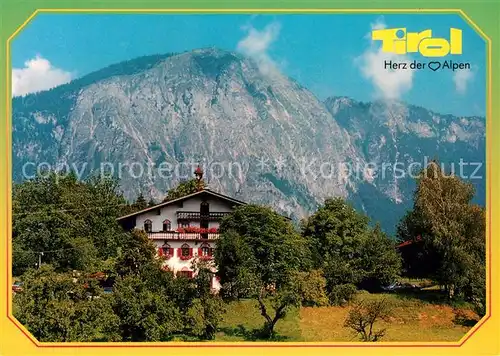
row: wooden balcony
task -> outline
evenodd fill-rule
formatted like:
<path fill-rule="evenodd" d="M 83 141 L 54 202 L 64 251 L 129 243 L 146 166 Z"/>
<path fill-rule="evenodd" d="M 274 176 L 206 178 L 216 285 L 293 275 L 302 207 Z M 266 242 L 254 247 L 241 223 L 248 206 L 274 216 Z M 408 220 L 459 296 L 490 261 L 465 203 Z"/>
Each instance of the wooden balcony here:
<path fill-rule="evenodd" d="M 207 214 L 202 214 L 198 211 L 199 212 L 193 211 L 179 211 L 181 212 L 177 212 L 177 219 L 180 220 L 199 220 L 218 221 L 231 213 L 229 212 L 211 212 Z"/>
<path fill-rule="evenodd" d="M 219 238 L 219 233 L 191 233 L 169 232 L 152 232 L 148 233 L 148 237 L 153 240 L 190 240 L 194 241 L 201 240 L 215 240 Z"/>

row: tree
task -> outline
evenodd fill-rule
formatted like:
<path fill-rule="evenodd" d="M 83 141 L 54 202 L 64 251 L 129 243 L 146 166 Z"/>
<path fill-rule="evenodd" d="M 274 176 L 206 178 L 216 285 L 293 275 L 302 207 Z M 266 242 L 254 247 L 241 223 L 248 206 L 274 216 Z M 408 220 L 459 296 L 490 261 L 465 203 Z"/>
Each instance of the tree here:
<path fill-rule="evenodd" d="M 190 333 L 204 339 L 209 340 L 213 339 L 225 312 L 225 305 L 220 297 L 211 291 L 211 281 L 213 274 L 209 265 L 205 262 L 195 262 L 193 267 L 196 272 L 195 282 L 196 284 L 196 296 L 188 310 L 186 321 Z"/>
<path fill-rule="evenodd" d="M 213 339 L 224 310 L 222 300 L 210 292 L 210 285 L 201 283 L 203 271 L 194 279 L 175 277 L 171 272 L 161 269 L 165 259 L 157 255 L 156 247 L 144 231 L 134 230 L 126 233 L 115 221 L 122 211 L 124 199 L 117 192 L 115 181 L 91 178 L 81 183 L 74 175 L 64 176 L 53 173 L 15 186 L 13 205 L 15 214 L 13 247 L 14 257 L 14 271 L 22 275 L 21 279 L 25 284 L 23 292 L 15 295 L 14 302 L 15 315 L 41 341 L 159 341 L 170 340 L 176 334 L 189 334 L 205 339 Z M 103 294 L 100 284 L 93 278 L 83 276 L 105 271 L 109 281 L 115 281 L 112 294 Z M 44 252 L 41 269 L 34 270 L 40 251 Z M 190 316 L 200 312 L 201 323 L 189 324 L 193 320 Z M 78 270 L 73 276 L 68 270 Z"/>
<path fill-rule="evenodd" d="M 139 211 L 144 209 L 148 207 L 148 204 L 144 196 L 141 192 L 134 203 L 132 205 L 135 211 Z"/>
<path fill-rule="evenodd" d="M 27 268 L 33 267 L 33 259 L 38 260 L 39 252 L 45 251 L 41 263 L 52 263 L 57 270 L 67 270 L 83 268 L 94 269 L 100 260 L 115 256 L 122 242 L 124 233 L 116 220 L 125 202 L 123 197 L 117 193 L 117 181 L 92 177 L 80 182 L 74 174 L 64 175 L 56 173 L 48 173 L 13 186 L 13 243 L 16 248 L 14 258 L 15 273 L 20 273 Z"/>
<path fill-rule="evenodd" d="M 468 249 L 472 255 L 478 257 L 469 259 L 469 265 L 466 282 L 462 289 L 465 299 L 472 302 L 478 314 L 482 316 L 486 314 L 486 243 L 486 239 L 485 235 L 486 227 L 486 212 L 484 208 L 476 205 L 470 205 L 470 211 L 466 223 L 466 236 L 469 236 L 469 240 Z"/>
<path fill-rule="evenodd" d="M 114 298 L 113 309 L 120 320 L 119 330 L 123 341 L 166 341 L 171 339 L 175 333 L 181 332 L 183 328 L 181 312 L 172 300 L 165 294 L 156 292 L 148 287 L 147 282 L 135 275 L 128 275 L 123 277 L 119 277 L 114 287 Z"/>
<path fill-rule="evenodd" d="M 400 275 L 402 266 L 402 261 L 400 256 L 395 249 L 395 242 L 389 238 L 381 229 L 378 223 L 374 228 L 369 230 L 368 238 L 365 239 L 361 252 L 361 260 L 363 264 L 364 274 L 363 278 L 358 285 L 360 288 L 371 291 L 378 290 L 382 286 L 390 284 Z"/>
<path fill-rule="evenodd" d="M 152 198 L 149 202 L 146 202 L 146 200 L 144 196 L 141 192 L 135 201 L 131 203 L 124 204 L 124 205 L 121 210 L 121 214 L 119 215 L 127 215 L 142 210 L 146 208 L 154 205 L 154 202 Z"/>
<path fill-rule="evenodd" d="M 135 229 L 129 233 L 124 235 L 123 247 L 120 252 L 116 260 L 115 267 L 117 274 L 122 276 L 129 275 L 138 275 L 151 264 L 153 264 L 155 268 L 160 269 L 160 264 L 156 262 L 156 249 L 152 241 L 148 239 L 147 234 L 141 230 Z"/>
<path fill-rule="evenodd" d="M 223 288 L 229 287 L 233 294 L 239 297 L 243 295 L 257 299 L 261 314 L 265 319 L 263 332 L 266 337 L 271 337 L 274 333 L 274 328 L 277 322 L 285 316 L 287 311 L 292 307 L 300 305 L 301 298 L 299 284 L 296 277 L 296 272 L 309 269 L 310 263 L 310 255 L 305 241 L 294 229 L 292 223 L 269 208 L 255 205 L 246 205 L 237 208 L 221 222 L 219 230 L 221 234 L 215 253 L 215 260 Z"/>
<path fill-rule="evenodd" d="M 114 310 L 121 320 L 120 328 L 123 339 L 133 341 L 157 341 L 170 340 L 175 334 L 186 334 L 205 339 L 213 339 L 224 310 L 222 301 L 210 292 L 210 272 L 204 264 L 195 264 L 194 268 L 199 270 L 197 276 L 193 279 L 173 275 L 170 271 L 162 269 L 163 258 L 156 255 L 155 247 L 144 232 L 135 229 L 124 243 L 124 249 L 122 255 L 116 260 L 116 270 L 119 276 L 114 290 L 115 298 Z"/>
<path fill-rule="evenodd" d="M 426 248 L 423 241 L 421 239 L 421 234 L 423 233 L 418 226 L 420 218 L 417 215 L 417 211 L 411 210 L 404 216 L 399 224 L 398 223 L 396 236 L 399 243 L 410 243 L 399 249 L 402 257 L 403 268 L 403 272 L 405 276 L 413 278 L 427 278 L 435 274 L 439 267 L 439 257 L 433 249 Z"/>
<path fill-rule="evenodd" d="M 38 254 L 34 251 L 30 251 L 25 249 L 21 241 L 13 238 L 12 245 L 12 253 L 13 257 L 12 262 L 12 272 L 14 276 L 19 276 L 26 272 L 30 268 L 36 267 L 38 263 Z"/>
<path fill-rule="evenodd" d="M 301 305 L 308 306 L 324 306 L 328 305 L 328 297 L 326 294 L 326 281 L 321 270 L 312 270 L 310 271 L 305 271 L 297 272 L 296 276 L 301 297 Z"/>
<path fill-rule="evenodd" d="M 327 283 L 327 293 L 332 304 L 341 304 L 353 298 L 356 291 L 356 285 L 361 282 L 364 275 L 363 264 L 361 258 L 361 248 L 364 244 L 368 227 L 368 218 L 359 214 L 341 198 L 325 199 L 325 205 L 321 207 L 312 215 L 302 223 L 302 234 L 308 241 L 313 252 L 314 267 L 323 270 Z"/>
<path fill-rule="evenodd" d="M 353 298 L 356 291 L 356 287 L 374 290 L 396 278 L 399 274 L 401 265 L 400 258 L 395 249 L 395 245 L 381 230 L 378 225 L 373 228 L 369 227 L 369 219 L 358 212 L 341 198 L 326 199 L 324 206 L 319 208 L 316 212 L 302 223 L 302 234 L 307 240 L 313 253 L 314 268 L 323 270 L 330 302 L 334 304 L 342 304 Z"/>
<path fill-rule="evenodd" d="M 321 266 L 329 257 L 329 248 L 333 247 L 335 251 L 342 247 L 348 255 L 357 247 L 362 240 L 368 228 L 369 218 L 358 213 L 352 206 L 348 204 L 341 198 L 334 198 L 332 199 L 326 199 L 324 205 L 320 207 L 317 211 L 302 223 L 302 234 L 308 239 L 312 253 L 315 266 Z"/>
<path fill-rule="evenodd" d="M 235 299 L 247 296 L 251 293 L 250 288 L 250 284 L 251 271 L 249 269 L 255 262 L 248 261 L 252 256 L 251 245 L 244 241 L 245 237 L 233 230 L 227 230 L 217 242 L 217 248 L 214 253 L 216 263 L 218 266 L 218 274 L 220 278 L 221 287 L 220 294 L 227 299 Z"/>
<path fill-rule="evenodd" d="M 436 263 L 428 275 L 444 287 L 449 299 L 462 296 L 480 305 L 485 305 L 485 265 L 486 261 L 485 246 L 485 209 L 470 203 L 475 193 L 472 184 L 464 182 L 455 176 L 446 174 L 437 162 L 433 161 L 421 171 L 417 180 L 417 188 L 414 195 L 414 204 L 412 212 L 401 221 L 398 231 L 400 240 L 415 238 L 420 235 L 422 247 L 426 254 L 434 256 Z"/>
<path fill-rule="evenodd" d="M 359 335 L 362 341 L 371 342 L 379 341 L 385 334 L 385 329 L 381 329 L 376 332 L 373 327 L 376 321 L 383 320 L 387 322 L 391 314 L 391 307 L 387 300 L 381 299 L 383 300 L 361 301 L 356 302 L 350 311 L 345 321 L 344 326 L 352 329 Z"/>
<path fill-rule="evenodd" d="M 176 187 L 169 190 L 166 196 L 163 201 L 164 202 L 179 198 L 197 192 L 200 188 L 203 189 L 207 186 L 203 179 L 199 182 L 197 178 L 193 178 L 188 180 L 180 182 Z"/>
<path fill-rule="evenodd" d="M 263 330 L 263 336 L 269 338 L 274 337 L 274 328 L 277 322 L 285 317 L 290 309 L 294 307 L 299 307 L 301 302 L 301 297 L 299 284 L 296 278 L 296 274 L 291 274 L 280 283 L 278 287 L 274 285 L 266 285 L 260 280 L 256 280 L 255 287 L 256 292 L 256 297 L 258 301 L 261 314 L 265 319 Z M 274 311 L 274 313 L 270 313 L 270 309 Z"/>
<path fill-rule="evenodd" d="M 86 286 L 88 281 L 82 280 L 74 281 L 72 276 L 67 273 L 55 273 L 53 266 L 45 265 L 38 269 L 30 269 L 23 275 L 22 280 L 24 284 L 23 292 L 15 295 L 13 299 L 14 315 L 39 341 L 47 342 L 64 341 L 115 341 L 120 340 L 118 329 L 118 319 L 111 307 L 111 300 L 103 295 L 98 298 L 90 298 Z M 99 296 L 100 292 L 96 289 L 93 294 Z"/>

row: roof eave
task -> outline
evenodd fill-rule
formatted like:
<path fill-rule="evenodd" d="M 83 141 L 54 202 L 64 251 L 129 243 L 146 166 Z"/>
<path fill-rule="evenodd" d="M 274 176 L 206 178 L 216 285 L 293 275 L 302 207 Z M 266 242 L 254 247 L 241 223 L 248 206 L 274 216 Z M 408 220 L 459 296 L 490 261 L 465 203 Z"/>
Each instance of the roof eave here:
<path fill-rule="evenodd" d="M 189 194 L 182 197 L 158 204 L 154 206 L 146 208 L 136 212 L 122 216 L 116 219 L 118 221 L 135 216 L 139 215 L 143 213 L 157 209 L 174 203 L 203 193 L 207 193 L 232 202 L 236 204 L 242 205 L 246 205 L 248 203 L 243 202 L 208 189 L 205 189 Z"/>

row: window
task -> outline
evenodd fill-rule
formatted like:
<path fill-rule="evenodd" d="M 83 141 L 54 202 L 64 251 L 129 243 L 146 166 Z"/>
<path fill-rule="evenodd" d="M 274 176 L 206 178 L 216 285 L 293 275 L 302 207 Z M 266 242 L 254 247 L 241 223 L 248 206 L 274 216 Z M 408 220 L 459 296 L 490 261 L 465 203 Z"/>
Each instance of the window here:
<path fill-rule="evenodd" d="M 144 222 L 144 231 L 148 233 L 152 232 L 152 221 L 148 219 Z"/>
<path fill-rule="evenodd" d="M 212 254 L 212 250 L 208 244 L 205 244 L 200 247 L 201 256 L 211 256 Z"/>
<path fill-rule="evenodd" d="M 163 230 L 164 232 L 169 231 L 171 231 L 171 224 L 170 219 L 169 221 L 168 219 L 163 221 Z"/>
<path fill-rule="evenodd" d="M 189 257 L 191 254 L 191 250 L 189 246 L 190 245 L 185 244 L 181 246 L 181 256 L 184 257 Z"/>
<path fill-rule="evenodd" d="M 190 227 L 190 223 L 188 222 L 183 222 L 185 221 L 181 222 L 180 221 L 180 226 L 181 228 L 185 228 Z"/>
<path fill-rule="evenodd" d="M 201 245 L 201 246 L 198 250 L 198 255 L 200 259 L 207 260 L 211 259 L 213 254 L 213 248 L 211 248 L 209 244 L 205 243 Z"/>
<path fill-rule="evenodd" d="M 187 244 L 183 244 L 178 250 L 177 255 L 180 259 L 181 260 L 190 260 L 193 256 L 193 249 Z"/>
<path fill-rule="evenodd" d="M 173 257 L 174 251 L 173 253 L 173 248 L 171 248 L 169 244 L 164 244 L 160 249 L 160 255 L 168 258 Z"/>

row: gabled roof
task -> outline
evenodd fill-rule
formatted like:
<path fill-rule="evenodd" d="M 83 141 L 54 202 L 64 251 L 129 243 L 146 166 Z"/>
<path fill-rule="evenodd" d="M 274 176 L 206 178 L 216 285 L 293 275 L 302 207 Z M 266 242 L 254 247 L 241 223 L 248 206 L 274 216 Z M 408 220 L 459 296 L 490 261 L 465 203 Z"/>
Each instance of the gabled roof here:
<path fill-rule="evenodd" d="M 246 203 L 242 201 L 237 200 L 228 196 L 218 193 L 208 189 L 204 189 L 194 193 L 186 195 L 182 197 L 164 202 L 147 208 L 141 210 L 127 215 L 117 218 L 117 220 L 121 220 L 144 213 L 150 211 L 172 204 L 203 194 L 208 194 L 217 197 L 217 198 L 231 202 L 237 205 L 246 205 Z"/>

